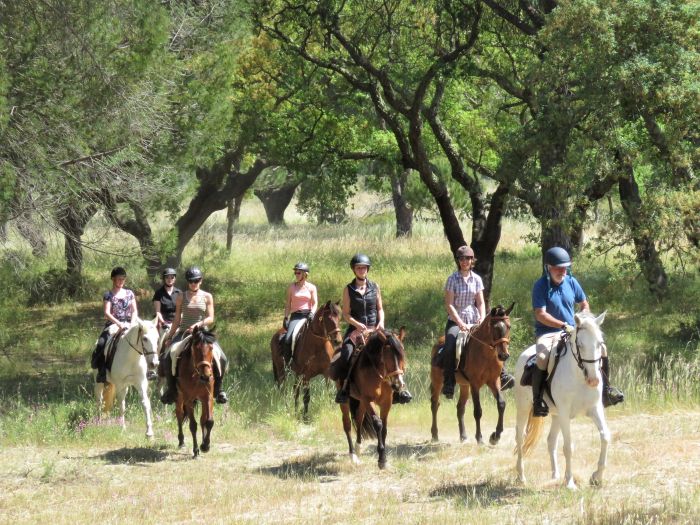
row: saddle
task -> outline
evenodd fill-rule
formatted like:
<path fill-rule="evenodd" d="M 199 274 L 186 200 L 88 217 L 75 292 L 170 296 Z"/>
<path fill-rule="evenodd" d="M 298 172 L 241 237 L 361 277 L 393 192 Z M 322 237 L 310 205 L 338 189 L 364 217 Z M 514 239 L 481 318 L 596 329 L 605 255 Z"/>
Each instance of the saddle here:
<path fill-rule="evenodd" d="M 118 343 L 125 331 L 124 329 L 118 329 L 110 338 L 107 342 L 105 350 L 105 365 L 107 370 L 111 371 L 111 368 L 113 361 L 118 345 Z"/>
<path fill-rule="evenodd" d="M 345 339 L 351 341 L 354 345 L 354 350 L 348 362 L 340 358 L 342 346 L 336 350 L 331 360 L 331 363 L 329 369 L 329 376 L 331 380 L 342 380 L 346 378 L 351 368 L 357 360 L 365 345 L 366 341 L 361 332 L 357 331 L 354 331 Z"/>
<path fill-rule="evenodd" d="M 551 391 L 550 389 L 551 381 L 555 373 L 558 366 L 559 360 L 567 352 L 567 341 L 565 338 L 561 338 L 558 343 L 555 352 L 555 357 L 554 364 L 551 368 L 546 381 L 546 390 L 551 399 Z M 521 386 L 532 386 L 532 377 L 534 369 L 536 365 L 536 353 L 527 360 L 525 365 L 523 374 L 520 382 Z"/>
<path fill-rule="evenodd" d="M 465 364 L 466 359 L 468 355 L 468 344 L 473 328 L 466 332 L 460 332 L 456 339 L 455 358 L 455 363 L 454 361 L 455 370 L 462 370 Z M 438 348 L 433 363 L 437 367 L 444 369 L 447 364 L 445 362 L 444 345 Z"/>
<path fill-rule="evenodd" d="M 291 347 L 291 351 L 289 356 L 284 356 L 285 348 L 284 341 L 288 332 L 286 330 L 280 333 L 278 342 L 280 350 L 284 357 L 290 360 L 293 358 L 297 344 L 308 327 L 309 322 L 305 320 L 302 322 L 297 323 L 294 329 L 294 333 L 292 335 Z"/>

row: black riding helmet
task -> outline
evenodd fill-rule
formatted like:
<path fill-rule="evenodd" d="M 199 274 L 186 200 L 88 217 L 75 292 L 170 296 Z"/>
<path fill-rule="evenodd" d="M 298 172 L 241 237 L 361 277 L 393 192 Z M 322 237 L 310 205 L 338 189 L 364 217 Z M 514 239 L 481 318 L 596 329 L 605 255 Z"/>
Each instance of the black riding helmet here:
<path fill-rule="evenodd" d="M 310 271 L 309 265 L 307 263 L 303 262 L 297 262 L 294 267 L 295 272 L 297 270 L 303 271 L 307 273 Z"/>
<path fill-rule="evenodd" d="M 546 264 L 557 267 L 569 267 L 572 263 L 571 258 L 567 251 L 563 248 L 559 247 L 552 247 L 545 252 L 544 260 Z"/>
<path fill-rule="evenodd" d="M 192 267 L 187 269 L 185 273 L 185 277 L 187 281 L 191 281 L 198 280 L 203 278 L 203 274 L 200 268 L 196 267 Z"/>
<path fill-rule="evenodd" d="M 118 267 L 113 268 L 111 272 L 111 278 L 114 278 L 118 276 L 122 276 L 126 277 L 128 275 L 127 274 L 126 270 L 122 267 L 118 266 Z"/>
<path fill-rule="evenodd" d="M 371 268 L 371 263 L 370 258 L 366 255 L 361 253 L 357 253 L 351 258 L 350 266 L 353 270 L 356 265 L 364 265 Z"/>
<path fill-rule="evenodd" d="M 165 268 L 162 273 L 162 278 L 164 278 L 168 276 L 176 276 L 177 274 L 176 270 L 173 268 Z"/>

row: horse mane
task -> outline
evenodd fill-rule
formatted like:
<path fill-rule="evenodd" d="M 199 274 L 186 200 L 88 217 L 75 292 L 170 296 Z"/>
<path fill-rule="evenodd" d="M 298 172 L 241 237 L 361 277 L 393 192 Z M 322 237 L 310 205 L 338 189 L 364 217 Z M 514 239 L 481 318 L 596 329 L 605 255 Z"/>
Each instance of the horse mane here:
<path fill-rule="evenodd" d="M 401 360 L 405 360 L 405 351 L 397 336 L 391 330 L 377 330 L 370 335 L 364 348 L 363 353 L 373 357 L 378 357 L 385 343 L 388 343 L 389 345 Z M 380 333 L 384 335 L 385 341 L 380 337 Z"/>
<path fill-rule="evenodd" d="M 216 341 L 216 335 L 212 326 L 211 330 L 208 326 L 204 326 L 198 328 L 193 331 L 192 338 L 192 343 L 201 343 L 214 344 Z"/>

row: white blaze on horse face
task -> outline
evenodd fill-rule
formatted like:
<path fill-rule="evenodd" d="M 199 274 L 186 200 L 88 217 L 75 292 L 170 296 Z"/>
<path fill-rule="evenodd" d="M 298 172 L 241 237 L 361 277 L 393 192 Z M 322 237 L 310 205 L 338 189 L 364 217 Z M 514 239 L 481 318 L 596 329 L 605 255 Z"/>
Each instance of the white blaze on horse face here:
<path fill-rule="evenodd" d="M 606 314 L 603 314 L 597 318 L 592 319 L 581 316 L 576 316 L 577 329 L 576 336 L 576 342 L 580 356 L 584 360 L 582 364 L 584 368 L 587 385 L 593 388 L 597 387 L 601 379 L 599 370 L 602 351 L 602 333 L 600 332 L 599 325 Z"/>

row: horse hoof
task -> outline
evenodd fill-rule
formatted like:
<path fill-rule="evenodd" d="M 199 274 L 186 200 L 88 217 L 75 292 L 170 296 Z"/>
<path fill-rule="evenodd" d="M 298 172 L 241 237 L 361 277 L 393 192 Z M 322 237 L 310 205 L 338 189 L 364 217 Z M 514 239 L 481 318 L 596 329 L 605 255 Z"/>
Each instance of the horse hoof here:
<path fill-rule="evenodd" d="M 379 461 L 378 463 L 378 467 L 380 470 L 384 470 L 385 469 L 387 464 L 386 461 Z"/>
<path fill-rule="evenodd" d="M 201 451 L 204 453 L 206 453 L 210 450 L 210 446 L 208 445 L 204 445 L 204 443 L 201 447 Z"/>
<path fill-rule="evenodd" d="M 598 478 L 595 474 L 591 476 L 590 481 L 590 485 L 594 487 L 600 487 L 602 484 L 602 479 Z"/>
<path fill-rule="evenodd" d="M 468 441 L 468 437 L 466 436 L 460 436 L 460 442 L 463 443 Z"/>
<path fill-rule="evenodd" d="M 495 432 L 493 433 L 492 433 L 489 439 L 490 446 L 491 445 L 497 445 L 500 439 L 500 435 L 499 437 Z"/>
<path fill-rule="evenodd" d="M 151 431 L 146 433 L 146 438 L 149 440 L 153 440 L 154 438 L 154 433 Z"/>
<path fill-rule="evenodd" d="M 351 461 L 354 465 L 358 465 L 361 463 L 358 457 L 354 452 L 352 455 L 351 453 Z"/>
<path fill-rule="evenodd" d="M 199 450 L 195 450 L 194 452 L 193 450 L 193 459 L 197 459 L 199 456 Z"/>
<path fill-rule="evenodd" d="M 433 436 L 431 440 L 432 443 L 438 443 L 439 441 L 438 437 L 437 436 Z"/>
<path fill-rule="evenodd" d="M 566 488 L 569 490 L 575 491 L 578 489 L 574 481 L 572 480 L 566 484 Z"/>

